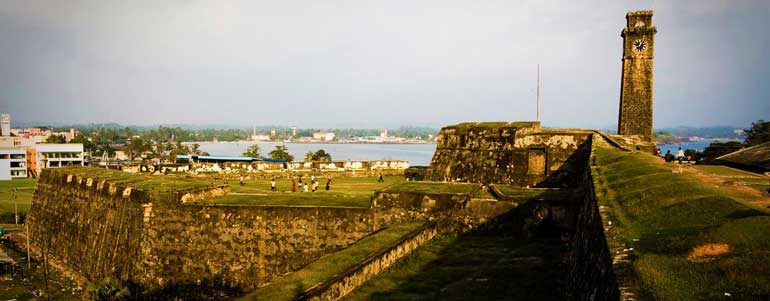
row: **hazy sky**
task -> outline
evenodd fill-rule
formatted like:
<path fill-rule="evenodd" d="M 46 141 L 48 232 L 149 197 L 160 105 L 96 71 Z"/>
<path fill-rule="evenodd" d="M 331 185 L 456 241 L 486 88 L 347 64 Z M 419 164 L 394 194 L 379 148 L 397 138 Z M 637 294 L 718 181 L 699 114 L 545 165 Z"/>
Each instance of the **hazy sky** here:
<path fill-rule="evenodd" d="M 13 121 L 70 122 L 113 122 L 142 125 L 162 123 L 292 125 L 306 127 L 427 125 L 438 126 L 464 121 L 531 120 L 535 118 L 536 63 L 541 63 L 542 122 L 547 126 L 595 128 L 614 127 L 617 122 L 622 46 L 620 34 L 628 10 L 655 8 L 653 23 L 657 26 L 655 62 L 655 126 L 704 125 L 745 125 L 760 118 L 770 119 L 770 1 L 671 0 L 667 1 L 456 1 L 451 0 L 251 1 L 68 1 L 0 0 L 0 111 L 11 113 Z"/>

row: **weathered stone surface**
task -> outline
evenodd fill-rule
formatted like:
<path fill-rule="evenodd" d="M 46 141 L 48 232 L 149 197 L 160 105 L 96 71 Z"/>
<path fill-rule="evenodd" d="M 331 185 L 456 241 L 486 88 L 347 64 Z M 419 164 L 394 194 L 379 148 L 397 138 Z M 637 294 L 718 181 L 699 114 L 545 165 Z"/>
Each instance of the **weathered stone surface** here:
<path fill-rule="evenodd" d="M 652 11 L 628 12 L 626 17 L 627 25 L 621 33 L 624 45 L 623 49 L 621 91 L 619 111 L 618 134 L 623 135 L 638 135 L 647 141 L 651 141 L 653 133 L 653 80 L 654 36 L 657 30 L 652 24 Z"/>
<path fill-rule="evenodd" d="M 367 208 L 339 208 L 185 205 L 180 201 L 184 197 L 192 198 L 220 194 L 225 188 L 217 187 L 209 191 L 197 191 L 181 193 L 147 193 L 141 190 L 116 185 L 97 179 L 85 179 L 54 170 L 45 170 L 38 183 L 28 221 L 32 243 L 47 254 L 91 281 L 109 277 L 136 284 L 148 291 L 170 287 L 215 283 L 222 286 L 248 290 L 270 281 L 273 277 L 293 271 L 328 253 L 353 243 L 376 229 L 374 211 Z"/>
<path fill-rule="evenodd" d="M 439 133 L 436 151 L 426 174 L 426 179 L 434 181 L 447 181 L 512 184 L 522 186 L 538 186 L 549 187 L 574 184 L 579 177 L 580 161 L 584 161 L 590 151 L 585 145 L 592 132 L 576 130 L 541 130 L 539 122 L 519 122 L 517 123 L 466 123 L 445 127 Z"/>

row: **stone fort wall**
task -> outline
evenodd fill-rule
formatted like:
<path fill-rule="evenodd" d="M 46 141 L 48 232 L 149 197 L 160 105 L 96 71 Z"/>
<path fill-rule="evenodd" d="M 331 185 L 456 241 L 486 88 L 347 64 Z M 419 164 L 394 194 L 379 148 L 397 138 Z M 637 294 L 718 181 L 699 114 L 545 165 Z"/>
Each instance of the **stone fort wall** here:
<path fill-rule="evenodd" d="M 445 127 L 439 132 L 437 148 L 426 175 L 427 180 L 490 183 L 501 183 L 522 186 L 554 187 L 559 186 L 576 186 L 580 181 L 581 163 L 585 162 L 590 152 L 588 140 L 593 132 L 578 130 L 541 130 L 539 122 L 531 122 L 501 123 L 466 123 Z"/>
<path fill-rule="evenodd" d="M 181 203 L 181 198 L 190 193 L 150 193 L 98 180 L 69 175 L 61 170 L 46 170 L 39 180 L 28 219 L 31 243 L 38 250 L 90 281 L 110 277 L 140 286 L 146 293 L 161 289 L 215 283 L 219 286 L 244 290 L 249 290 L 268 282 L 274 277 L 297 269 L 328 253 L 353 243 L 376 230 L 373 211 L 368 208 L 344 208 L 186 205 Z M 222 187 L 216 187 L 213 193 L 218 194 Z"/>

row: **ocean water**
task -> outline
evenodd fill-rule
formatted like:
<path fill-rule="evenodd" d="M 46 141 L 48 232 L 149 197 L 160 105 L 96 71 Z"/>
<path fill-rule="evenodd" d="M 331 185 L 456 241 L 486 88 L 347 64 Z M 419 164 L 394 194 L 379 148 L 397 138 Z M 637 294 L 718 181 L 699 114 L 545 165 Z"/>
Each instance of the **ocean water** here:
<path fill-rule="evenodd" d="M 307 152 L 323 149 L 332 155 L 333 160 L 408 160 L 412 166 L 428 166 L 436 148 L 436 144 L 320 144 L 286 143 L 285 145 L 290 153 L 298 160 L 302 160 Z M 200 143 L 201 149 L 213 155 L 234 156 L 239 156 L 253 143 L 247 142 L 221 142 L 217 143 Z M 675 154 L 680 146 L 683 150 L 690 149 L 702 151 L 713 141 L 730 141 L 726 139 L 708 139 L 699 141 L 686 142 L 678 144 L 664 144 L 658 146 L 664 154 L 668 149 Z M 258 142 L 262 155 L 265 156 L 278 145 L 284 144 L 279 142 Z"/>
<path fill-rule="evenodd" d="M 711 142 L 715 141 L 724 142 L 730 141 L 734 141 L 734 140 L 723 138 L 717 138 L 713 139 L 708 139 L 697 141 L 693 141 L 676 144 L 665 144 L 657 145 L 664 155 L 669 149 L 675 156 L 680 146 L 683 150 L 692 149 L 698 151 L 702 151 L 709 146 Z"/>
<path fill-rule="evenodd" d="M 295 160 L 302 160 L 308 151 L 315 151 L 319 149 L 324 149 L 327 153 L 331 154 L 333 160 L 408 160 L 412 166 L 428 166 L 436 148 L 436 144 L 321 144 L 285 143 L 289 153 L 295 157 Z M 246 142 L 237 142 L 233 143 L 223 142 L 217 143 L 200 143 L 200 149 L 212 155 L 239 156 L 254 143 Z M 278 145 L 284 145 L 283 143 L 275 142 L 259 142 L 262 156 L 265 156 Z"/>

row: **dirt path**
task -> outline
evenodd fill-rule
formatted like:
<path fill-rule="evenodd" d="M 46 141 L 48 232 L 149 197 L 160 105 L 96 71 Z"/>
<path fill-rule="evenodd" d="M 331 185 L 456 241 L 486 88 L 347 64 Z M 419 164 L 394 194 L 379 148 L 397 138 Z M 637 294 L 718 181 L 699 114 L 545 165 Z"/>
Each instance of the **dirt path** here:
<path fill-rule="evenodd" d="M 745 176 L 734 176 L 720 175 L 703 171 L 698 169 L 693 166 L 683 166 L 682 170 L 683 172 L 692 174 L 705 183 L 713 184 L 722 188 L 730 190 L 738 194 L 748 196 L 747 201 L 753 205 L 765 208 L 770 208 L 770 196 L 767 192 L 758 190 L 749 186 L 741 180 L 747 178 L 768 180 L 767 178 L 762 176 L 749 173 L 745 173 Z"/>

